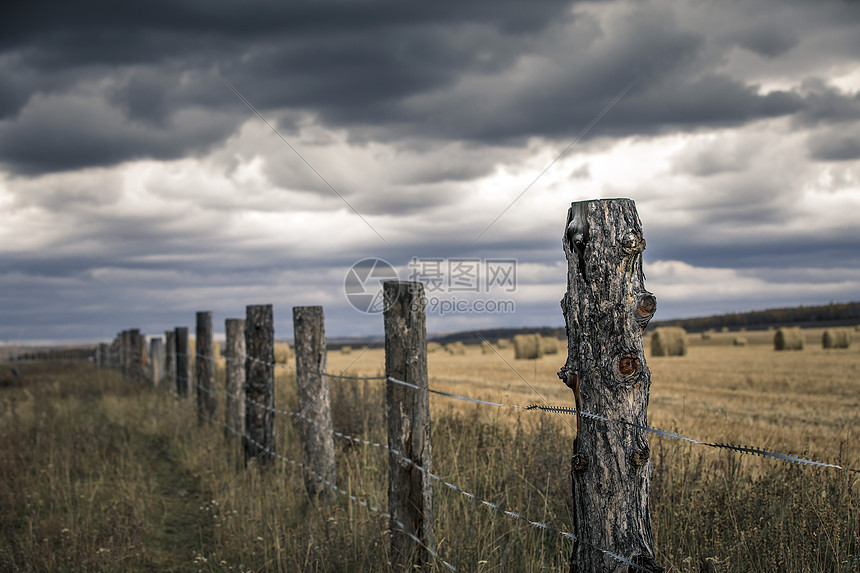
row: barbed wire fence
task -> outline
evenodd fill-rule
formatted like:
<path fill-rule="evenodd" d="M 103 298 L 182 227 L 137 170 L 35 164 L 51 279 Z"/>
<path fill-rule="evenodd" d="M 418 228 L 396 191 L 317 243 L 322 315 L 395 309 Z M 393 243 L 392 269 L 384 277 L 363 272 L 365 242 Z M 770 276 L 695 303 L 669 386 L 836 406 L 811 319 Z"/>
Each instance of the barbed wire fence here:
<path fill-rule="evenodd" d="M 419 386 L 387 375 L 361 376 L 316 370 L 316 374 L 323 376 L 333 384 L 342 381 L 387 382 L 447 399 L 502 409 L 509 409 L 531 413 L 549 413 L 565 415 L 578 415 L 589 422 L 616 425 L 631 425 L 626 421 L 615 420 L 566 406 L 549 404 L 516 404 L 491 401 Z M 489 510 L 506 516 L 526 526 L 556 534 L 569 541 L 578 541 L 574 534 L 541 521 L 533 520 L 518 512 L 506 509 L 467 490 L 447 479 L 420 466 L 399 451 L 381 443 L 334 430 L 327 429 L 336 439 L 388 452 L 400 463 L 408 465 L 425 474 L 433 481 Z M 735 444 L 730 441 L 720 442 L 708 442 L 680 433 L 649 426 L 634 426 L 654 436 L 683 442 L 704 448 L 724 450 L 804 467 L 826 468 L 860 475 L 860 470 L 811 458 L 778 451 L 760 446 Z M 394 519 L 390 513 L 363 500 L 360 493 L 353 493 L 324 478 L 305 464 L 274 452 L 274 458 L 314 477 L 335 493 L 386 519 Z M 102 359 L 77 351 L 45 352 L 22 356 L 20 360 L 68 360 L 93 359 L 99 366 L 118 369 L 133 376 L 130 367 L 123 368 L 105 355 Z M 275 443 L 263 444 L 254 440 L 243 429 L 198 413 L 204 421 L 220 426 L 238 438 L 249 441 L 261 451 L 266 452 Z M 255 363 L 276 369 L 298 373 L 300 368 L 277 362 L 269 362 L 247 355 L 222 357 L 226 363 Z M 289 428 L 299 420 L 315 423 L 300 412 L 278 408 L 248 399 L 253 405 L 290 420 Z M 458 571 L 457 567 L 444 559 L 433 547 L 428 547 L 401 523 L 394 520 L 406 535 L 425 550 L 435 560 L 448 570 Z M 621 555 L 603 548 L 593 547 L 608 557 L 635 570 L 645 570 Z M 214 360 L 212 355 L 173 352 L 174 357 L 181 356 L 189 361 Z M 195 391 L 217 395 L 227 395 L 226 390 L 208 388 L 194 383 Z M 178 379 L 176 372 L 161 372 L 174 386 Z M 139 363 L 140 375 L 144 373 L 144 363 L 149 369 L 153 365 L 142 358 Z M 131 341 L 131 336 L 118 336 L 119 346 L 124 340 Z M 114 354 L 130 359 L 128 350 Z"/>
<path fill-rule="evenodd" d="M 287 421 L 286 429 L 269 443 L 259 442 L 243 428 L 237 428 L 225 421 L 219 421 L 198 411 L 198 416 L 205 421 L 222 427 L 229 433 L 254 446 L 258 451 L 311 476 L 324 485 L 332 492 L 386 519 L 425 551 L 435 561 L 450 571 L 458 571 L 457 567 L 445 559 L 437 550 L 411 531 L 384 508 L 377 507 L 361 498 L 365 493 L 347 490 L 327 479 L 307 464 L 273 451 L 274 443 L 299 421 L 316 425 L 320 431 L 326 431 L 339 440 L 387 452 L 393 462 L 414 468 L 439 485 L 468 499 L 492 512 L 504 515 L 523 525 L 561 536 L 564 540 L 590 545 L 587 541 L 579 539 L 573 534 L 543 521 L 535 520 L 486 499 L 422 466 L 398 450 L 382 443 L 320 426 L 317 422 L 298 412 L 245 398 L 248 407 L 259 408 Z M 735 452 L 739 454 L 755 456 L 803 467 L 825 468 L 860 475 L 860 470 L 824 461 L 751 445 L 739 445 L 727 440 L 723 442 L 704 441 L 685 434 L 613 419 L 567 406 L 544 403 L 519 404 L 499 402 L 461 395 L 415 384 L 389 375 L 361 376 L 347 374 L 348 368 L 341 372 L 330 372 L 317 369 L 304 371 L 323 376 L 329 386 L 339 382 L 384 382 L 447 399 L 500 409 L 509 409 L 533 414 L 578 415 L 588 423 L 633 426 L 656 437 L 680 441 L 698 447 Z M 237 356 L 223 355 L 225 364 L 256 365 L 293 372 L 297 375 L 303 371 L 297 367 L 242 354 Z M 127 359 L 132 352 L 127 349 L 104 354 L 108 359 L 95 359 L 102 366 L 113 367 L 129 373 L 133 368 L 112 361 L 110 357 Z M 632 570 L 645 571 L 642 567 L 617 552 L 604 548 L 591 546 L 620 565 L 625 565 Z M 173 351 L 173 359 L 183 358 L 188 361 L 215 360 L 212 355 L 192 353 L 183 354 Z M 193 384 L 195 391 L 213 395 L 229 395 L 226 390 Z M 175 387 L 180 378 L 175 371 L 161 372 L 161 377 L 169 379 Z M 118 336 L 118 345 L 122 346 L 123 340 L 132 341 L 134 336 Z"/>

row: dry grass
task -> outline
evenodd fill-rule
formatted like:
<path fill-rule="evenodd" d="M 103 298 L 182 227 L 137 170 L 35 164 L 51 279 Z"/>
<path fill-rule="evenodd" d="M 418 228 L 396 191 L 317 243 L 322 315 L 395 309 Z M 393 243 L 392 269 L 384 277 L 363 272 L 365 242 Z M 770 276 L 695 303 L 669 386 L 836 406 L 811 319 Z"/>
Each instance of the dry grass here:
<path fill-rule="evenodd" d="M 221 571 L 387 571 L 388 532 L 386 520 L 341 497 L 322 511 L 309 506 L 300 474 L 293 466 L 278 463 L 266 473 L 254 468 L 238 477 L 237 442 L 196 423 L 192 399 L 181 403 L 146 384 L 133 384 L 80 363 L 21 364 L 25 382 L 0 388 L 0 530 L 0 570 Z M 847 572 L 860 570 L 860 480 L 844 472 L 790 466 L 778 462 L 651 438 L 654 469 L 653 516 L 660 563 L 670 571 L 778 571 Z M 860 354 L 852 349 L 830 351 L 813 344 L 796 353 L 774 352 L 771 333 L 749 331 L 745 348 L 732 345 L 735 333 L 713 333 L 709 340 L 690 337 L 687 357 L 648 358 L 652 381 L 649 423 L 706 440 L 753 444 L 859 468 Z M 570 530 L 568 460 L 573 432 L 566 417 L 479 406 L 432 395 L 434 470 L 475 494 L 562 529 Z M 570 548 L 565 540 L 494 513 L 442 486 L 433 491 L 439 554 L 465 571 L 562 571 Z M 515 364 L 511 347 L 484 355 L 478 345 L 465 347 L 465 356 L 436 352 L 428 358 L 433 388 L 513 404 L 543 402 L 570 404 L 570 392 L 554 375 L 565 360 L 563 354 Z M 383 442 L 382 383 L 341 381 L 331 389 L 335 429 Z M 387 456 L 380 449 L 337 442 L 338 483 L 378 507 L 386 507 Z M 380 375 L 384 361 L 382 350 L 355 351 L 349 355 L 333 352 L 328 355 L 329 370 L 364 375 Z M 294 379 L 289 371 L 276 369 L 276 406 L 295 408 Z M 278 441 L 277 452 L 297 460 L 301 457 L 295 429 Z M 822 331 L 805 331 L 808 342 L 820 340 Z M 287 418 L 278 416 L 276 434 L 286 428 Z"/>

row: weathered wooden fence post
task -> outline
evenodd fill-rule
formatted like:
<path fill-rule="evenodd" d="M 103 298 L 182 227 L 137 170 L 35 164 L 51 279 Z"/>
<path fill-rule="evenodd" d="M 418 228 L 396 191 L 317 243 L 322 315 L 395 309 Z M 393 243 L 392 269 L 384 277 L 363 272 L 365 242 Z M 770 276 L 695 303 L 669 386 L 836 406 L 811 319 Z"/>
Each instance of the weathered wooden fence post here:
<path fill-rule="evenodd" d="M 159 336 L 150 340 L 150 373 L 153 386 L 158 387 L 164 374 L 164 364 L 165 362 L 163 340 Z"/>
<path fill-rule="evenodd" d="M 118 369 L 119 365 L 119 346 L 118 339 L 119 338 L 115 337 L 110 346 L 110 356 L 109 360 L 110 368 L 114 370 Z"/>
<path fill-rule="evenodd" d="M 175 393 L 177 388 L 176 377 L 176 335 L 175 330 L 165 331 L 165 354 L 164 381 L 166 388 L 170 391 Z"/>
<path fill-rule="evenodd" d="M 129 360 L 129 377 L 136 380 L 140 378 L 142 371 L 142 361 L 140 339 L 140 331 L 137 329 L 131 329 L 129 332 L 129 351 L 130 355 Z"/>
<path fill-rule="evenodd" d="M 128 365 L 128 330 L 124 330 L 119 333 L 118 337 L 119 359 L 119 368 L 120 374 L 124 377 L 128 375 L 129 366 Z"/>
<path fill-rule="evenodd" d="M 386 380 L 387 426 L 389 452 L 389 500 L 392 566 L 396 570 L 412 570 L 413 566 L 432 562 L 430 554 L 414 542 L 403 530 L 415 536 L 428 548 L 434 549 L 434 536 L 432 526 L 432 490 L 430 477 L 418 467 L 431 471 L 431 448 L 426 343 L 425 304 L 423 286 L 417 282 L 388 281 L 383 284 L 386 376 L 420 387 L 415 389 Z"/>
<path fill-rule="evenodd" d="M 646 432 L 650 374 L 645 362 L 642 334 L 656 307 L 656 298 L 645 289 L 641 254 L 646 247 L 634 201 L 627 199 L 608 199 L 573 203 L 567 215 L 563 244 L 568 264 L 568 289 L 561 302 L 568 336 L 568 359 L 558 375 L 573 392 L 577 409 L 608 418 L 614 422 L 577 419 L 577 431 L 571 463 L 575 544 L 570 561 L 570 572 L 586 573 L 628 570 L 628 566 L 621 564 L 596 548 L 601 548 L 622 556 L 649 573 L 663 570 L 656 565 L 649 504 L 652 468 Z"/>
<path fill-rule="evenodd" d="M 250 458 L 262 466 L 270 465 L 274 458 L 274 434 L 273 429 L 274 409 L 274 342 L 273 309 L 272 305 L 251 305 L 246 307 L 245 340 L 247 355 L 245 361 L 245 394 L 246 398 L 245 415 L 245 464 Z"/>
<path fill-rule="evenodd" d="M 206 419 L 213 420 L 217 404 L 217 397 L 215 393 L 215 385 L 212 312 L 208 311 L 196 312 L 196 331 L 195 384 L 197 404 L 198 422 L 202 424 Z"/>
<path fill-rule="evenodd" d="M 227 426 L 240 433 L 245 431 L 245 397 L 244 393 L 245 375 L 245 319 L 226 319 L 225 323 L 226 337 L 225 351 L 226 367 L 225 381 L 226 399 L 225 413 Z M 225 427 L 225 434 L 230 432 Z"/>
<path fill-rule="evenodd" d="M 138 329 L 134 329 L 132 334 L 133 338 L 134 350 L 133 366 L 134 372 L 133 377 L 140 379 L 144 379 L 147 366 L 147 344 L 146 335 L 142 334 Z"/>
<path fill-rule="evenodd" d="M 296 360 L 296 371 L 298 408 L 303 416 L 298 422 L 305 466 L 332 484 L 336 484 L 336 472 L 328 378 L 322 373 L 326 371 L 327 354 L 323 308 L 319 306 L 307 307 L 293 307 L 293 314 Z M 333 492 L 330 487 L 308 472 L 304 476 L 306 490 L 311 500 L 330 500 Z"/>
<path fill-rule="evenodd" d="M 175 354 L 175 362 L 176 374 L 175 379 L 176 387 L 176 391 L 179 397 L 184 398 L 188 397 L 189 390 L 190 370 L 189 341 L 189 332 L 187 327 L 175 327 L 175 334 L 176 343 Z"/>

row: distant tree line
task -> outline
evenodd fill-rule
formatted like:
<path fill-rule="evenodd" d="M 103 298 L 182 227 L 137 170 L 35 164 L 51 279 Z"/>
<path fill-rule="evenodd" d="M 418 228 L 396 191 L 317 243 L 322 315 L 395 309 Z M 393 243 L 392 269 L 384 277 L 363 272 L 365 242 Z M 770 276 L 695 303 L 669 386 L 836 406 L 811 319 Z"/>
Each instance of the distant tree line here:
<path fill-rule="evenodd" d="M 737 313 L 730 313 L 704 317 L 658 321 L 652 321 L 648 329 L 669 326 L 679 326 L 690 332 L 700 332 L 712 329 L 719 330 L 723 328 L 735 329 L 746 328 L 753 330 L 787 326 L 811 326 L 828 327 L 860 324 L 860 301 L 859 302 L 835 303 L 818 306 L 804 306 Z M 438 336 L 429 335 L 429 338 L 442 344 L 459 341 L 469 344 L 478 344 L 483 339 L 493 342 L 499 338 L 511 338 L 517 334 L 538 333 L 546 337 L 566 338 L 565 328 L 539 327 L 524 327 L 520 328 L 500 328 L 451 333 Z"/>
<path fill-rule="evenodd" d="M 699 332 L 711 329 L 721 329 L 725 327 L 732 329 L 738 328 L 763 329 L 769 327 L 806 324 L 817 326 L 831 326 L 860 324 L 860 302 L 850 302 L 848 303 L 831 303 L 827 305 L 772 309 L 740 313 L 735 313 L 695 318 L 652 322 L 651 327 L 670 326 L 680 326 L 689 332 Z"/>

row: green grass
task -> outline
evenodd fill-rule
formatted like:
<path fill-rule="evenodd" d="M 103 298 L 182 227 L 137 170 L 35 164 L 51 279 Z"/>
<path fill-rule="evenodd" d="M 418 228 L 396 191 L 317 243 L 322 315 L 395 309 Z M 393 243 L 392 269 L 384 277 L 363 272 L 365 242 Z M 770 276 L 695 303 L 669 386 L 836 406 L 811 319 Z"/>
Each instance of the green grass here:
<path fill-rule="evenodd" d="M 241 473 L 240 445 L 219 428 L 197 422 L 193 398 L 182 402 L 143 382 L 130 382 L 81 362 L 18 364 L 24 382 L 6 379 L 0 394 L 0 571 L 388 571 L 390 534 L 386 519 L 341 496 L 320 509 L 309 503 L 298 468 L 282 462 Z M 725 571 L 860 572 L 860 483 L 856 474 L 795 466 L 653 438 L 654 485 L 652 503 L 659 562 L 671 572 Z M 440 403 L 433 409 L 433 470 L 468 491 L 538 521 L 571 531 L 569 469 L 570 430 L 561 416 L 527 413 L 496 418 L 497 409 Z M 434 489 L 434 519 L 438 553 L 463 571 L 565 571 L 570 542 L 488 509 L 438 484 Z M 375 441 L 385 441 L 381 382 L 341 382 L 332 387 L 335 429 Z M 336 440 L 338 484 L 374 506 L 386 509 L 387 452 Z M 295 408 L 294 378 L 277 369 L 276 406 Z M 284 433 L 275 450 L 294 461 L 302 459 L 296 429 Z M 277 417 L 276 435 L 288 422 Z"/>

